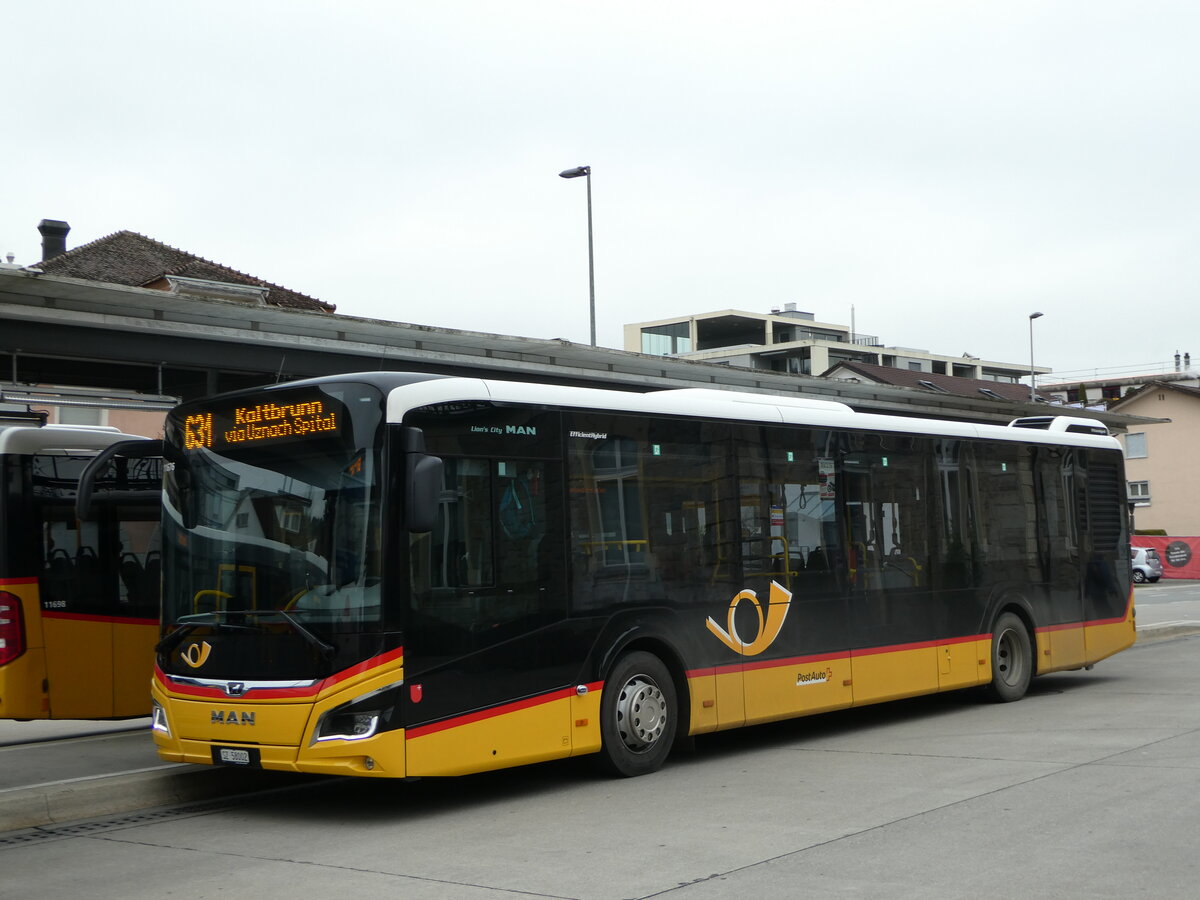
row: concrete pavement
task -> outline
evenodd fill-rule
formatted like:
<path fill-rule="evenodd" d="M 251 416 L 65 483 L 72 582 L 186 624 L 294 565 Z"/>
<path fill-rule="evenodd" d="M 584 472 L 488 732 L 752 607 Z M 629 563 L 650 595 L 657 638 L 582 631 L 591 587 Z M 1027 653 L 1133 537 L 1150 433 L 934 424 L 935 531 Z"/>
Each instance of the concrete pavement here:
<path fill-rule="evenodd" d="M 0 722 L 0 833 L 39 827 L 162 807 L 201 802 L 315 783 L 313 776 L 243 769 L 163 763 L 157 756 L 148 732 L 149 719 L 120 722 Z M 1180 609 L 1149 603 L 1138 607 L 1138 641 L 1144 642 L 1200 633 L 1200 614 L 1193 619 L 1188 608 L 1181 619 Z"/>

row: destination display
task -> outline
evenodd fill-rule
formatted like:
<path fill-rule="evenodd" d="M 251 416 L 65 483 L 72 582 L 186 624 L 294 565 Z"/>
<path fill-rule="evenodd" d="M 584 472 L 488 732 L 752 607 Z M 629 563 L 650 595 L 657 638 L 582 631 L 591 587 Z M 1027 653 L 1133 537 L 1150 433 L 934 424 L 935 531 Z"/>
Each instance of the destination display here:
<path fill-rule="evenodd" d="M 261 403 L 218 410 L 201 410 L 186 416 L 183 422 L 183 446 L 185 450 L 210 449 L 217 450 L 232 446 L 265 444 L 337 433 L 344 410 L 339 403 L 324 397 L 293 403 Z"/>

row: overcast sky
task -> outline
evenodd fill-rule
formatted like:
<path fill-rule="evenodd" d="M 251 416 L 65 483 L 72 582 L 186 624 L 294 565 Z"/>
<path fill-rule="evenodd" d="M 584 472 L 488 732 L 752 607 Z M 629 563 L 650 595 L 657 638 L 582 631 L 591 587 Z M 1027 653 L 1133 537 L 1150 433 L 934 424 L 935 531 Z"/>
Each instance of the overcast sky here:
<path fill-rule="evenodd" d="M 15 0 L 3 14 L 0 250 L 28 264 L 40 259 L 39 219 L 70 221 L 69 248 L 126 228 L 337 305 L 346 314 L 534 337 L 589 341 L 585 180 L 557 178 L 563 168 L 592 165 L 599 344 L 620 348 L 623 323 L 729 308 L 766 312 L 790 301 L 825 322 L 849 324 L 887 344 L 1028 364 L 1031 311 L 1037 362 L 1062 372 L 1156 365 L 1200 348 L 1200 11 L 1194 0 L 1003 0 L 793 0 L 789 2 L 533 2 L 529 0 L 98 2 Z"/>

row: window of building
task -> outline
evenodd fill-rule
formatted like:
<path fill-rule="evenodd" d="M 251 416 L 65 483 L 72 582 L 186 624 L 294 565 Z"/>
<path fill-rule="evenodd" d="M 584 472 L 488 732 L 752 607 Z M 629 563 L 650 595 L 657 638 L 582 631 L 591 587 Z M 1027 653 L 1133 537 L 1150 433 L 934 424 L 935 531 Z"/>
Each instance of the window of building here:
<path fill-rule="evenodd" d="M 689 322 L 679 322 L 666 325 L 654 326 L 642 329 L 642 352 L 651 355 L 667 355 L 690 352 L 692 349 Z"/>
<path fill-rule="evenodd" d="M 1125 455 L 1127 459 L 1144 458 L 1148 457 L 1147 441 L 1145 433 L 1130 433 L 1125 436 Z"/>
<path fill-rule="evenodd" d="M 1140 506 L 1150 505 L 1150 496 L 1149 481 L 1132 481 L 1128 483 L 1128 494 L 1129 500 Z"/>
<path fill-rule="evenodd" d="M 87 425 L 94 426 L 103 424 L 103 409 L 88 407 L 58 407 L 58 423 L 65 425 Z"/>
<path fill-rule="evenodd" d="M 909 371 L 922 371 L 922 364 L 919 362 L 915 362 L 911 361 L 906 364 Z"/>

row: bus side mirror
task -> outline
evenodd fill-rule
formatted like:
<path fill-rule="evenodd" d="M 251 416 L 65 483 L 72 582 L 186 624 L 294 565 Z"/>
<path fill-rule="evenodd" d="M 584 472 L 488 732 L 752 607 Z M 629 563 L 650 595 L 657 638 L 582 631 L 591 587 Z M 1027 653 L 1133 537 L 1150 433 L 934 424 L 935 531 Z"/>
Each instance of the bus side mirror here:
<path fill-rule="evenodd" d="M 440 458 L 428 455 L 410 456 L 409 464 L 407 515 L 408 531 L 415 533 L 431 532 L 436 524 L 439 498 L 441 493 L 443 474 L 443 464 Z"/>
<path fill-rule="evenodd" d="M 432 531 L 436 524 L 443 477 L 443 463 L 440 458 L 424 453 L 424 438 L 420 429 L 408 427 L 404 429 L 405 473 L 405 507 L 407 530 L 413 533 L 422 533 Z"/>

